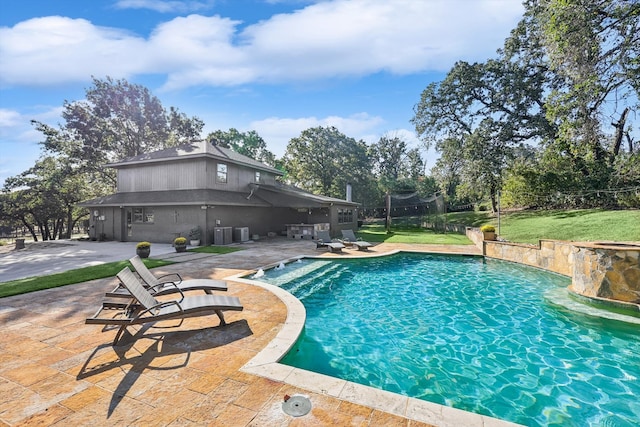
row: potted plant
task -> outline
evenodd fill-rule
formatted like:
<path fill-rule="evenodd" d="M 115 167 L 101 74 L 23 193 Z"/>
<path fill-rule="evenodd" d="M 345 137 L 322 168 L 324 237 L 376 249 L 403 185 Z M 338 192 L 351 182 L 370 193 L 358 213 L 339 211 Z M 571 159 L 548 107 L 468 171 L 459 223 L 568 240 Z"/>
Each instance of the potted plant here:
<path fill-rule="evenodd" d="M 187 243 L 187 239 L 184 237 L 178 237 L 174 240 L 173 244 L 174 248 L 175 248 L 176 252 L 184 252 L 186 251 Z"/>
<path fill-rule="evenodd" d="M 150 254 L 150 251 L 151 243 L 144 241 L 143 242 L 139 242 L 136 246 L 136 254 L 141 258 L 148 258 Z"/>
<path fill-rule="evenodd" d="M 485 225 L 480 228 L 481 232 L 482 230 L 484 240 L 488 240 L 492 241 L 496 240 L 496 236 L 495 227 L 492 225 Z"/>
<path fill-rule="evenodd" d="M 200 244 L 201 234 L 201 230 L 199 226 L 195 226 L 197 227 L 192 228 L 189 233 L 190 245 L 193 246 L 199 246 Z"/>

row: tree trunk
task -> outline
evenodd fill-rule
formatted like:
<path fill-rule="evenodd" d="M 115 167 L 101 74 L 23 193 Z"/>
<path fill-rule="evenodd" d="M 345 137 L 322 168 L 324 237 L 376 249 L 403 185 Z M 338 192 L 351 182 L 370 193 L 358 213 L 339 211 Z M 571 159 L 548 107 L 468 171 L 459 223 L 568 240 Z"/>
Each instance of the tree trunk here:
<path fill-rule="evenodd" d="M 618 122 L 611 124 L 616 128 L 615 134 L 613 151 L 613 155 L 617 156 L 619 152 L 622 142 L 624 134 L 625 136 L 624 128 L 626 123 L 626 119 L 629 109 L 628 107 L 624 109 Z"/>

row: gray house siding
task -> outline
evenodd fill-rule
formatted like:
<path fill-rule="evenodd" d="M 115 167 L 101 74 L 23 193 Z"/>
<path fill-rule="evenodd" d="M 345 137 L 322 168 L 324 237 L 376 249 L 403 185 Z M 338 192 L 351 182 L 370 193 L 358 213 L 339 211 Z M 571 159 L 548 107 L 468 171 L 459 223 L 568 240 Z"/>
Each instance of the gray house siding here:
<path fill-rule="evenodd" d="M 282 172 L 232 151 L 202 141 L 135 157 L 112 165 L 118 172 L 117 193 L 80 203 L 90 211 L 90 237 L 100 240 L 171 242 L 178 236 L 188 237 L 190 228 L 199 226 L 202 231 L 201 245 L 214 244 L 214 231 L 216 227 L 248 227 L 250 236 L 265 236 L 272 232 L 278 235 L 286 234 L 286 224 L 300 224 L 329 223 L 332 236 L 338 237 L 342 228 L 357 228 L 357 203 L 313 194 L 277 183 L 277 178 Z M 221 163 L 226 166 L 226 183 L 218 180 L 218 167 Z M 346 216 L 339 214 L 340 209 L 352 212 L 352 219 L 345 223 Z"/>
<path fill-rule="evenodd" d="M 228 191 L 247 191 L 247 183 L 255 183 L 255 169 L 209 159 L 189 159 L 178 162 L 169 162 L 162 164 L 139 165 L 119 168 L 117 186 L 119 192 L 130 192 L 193 189 L 207 188 Z M 227 183 L 221 183 L 217 181 L 217 164 L 225 164 L 227 168 Z M 260 171 L 260 183 L 274 185 L 276 184 L 275 175 Z"/>

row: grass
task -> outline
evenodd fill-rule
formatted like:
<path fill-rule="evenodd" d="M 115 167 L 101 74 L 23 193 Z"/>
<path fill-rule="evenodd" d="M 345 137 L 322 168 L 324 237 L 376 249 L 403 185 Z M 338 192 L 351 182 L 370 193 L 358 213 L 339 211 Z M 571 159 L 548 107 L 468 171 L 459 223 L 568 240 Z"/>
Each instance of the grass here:
<path fill-rule="evenodd" d="M 225 254 L 243 250 L 242 248 L 233 247 L 219 246 L 202 246 L 189 249 L 188 248 L 188 252 L 208 253 L 211 254 Z"/>
<path fill-rule="evenodd" d="M 640 210 L 612 210 L 589 209 L 585 210 L 555 210 L 521 211 L 502 213 L 500 219 L 500 237 L 513 242 L 537 244 L 540 239 L 549 239 L 573 241 L 640 241 Z M 375 242 L 412 243 L 463 244 L 467 243 L 466 237 L 452 233 L 440 234 L 418 228 L 402 227 L 403 221 L 401 219 L 394 221 L 398 228 L 392 228 L 392 234 L 386 235 L 383 223 L 369 224 L 362 227 L 359 234 L 362 239 Z M 498 217 L 489 212 L 472 212 L 447 213 L 446 220 L 448 224 L 458 224 L 478 228 L 486 224 L 494 225 L 498 230 Z"/>
<path fill-rule="evenodd" d="M 363 240 L 374 243 L 384 242 L 389 243 L 435 244 L 473 244 L 465 235 L 451 233 L 436 233 L 431 230 L 427 230 L 419 228 L 414 228 L 392 229 L 391 233 L 387 234 L 384 224 L 367 224 L 360 228 L 356 235 Z"/>
<path fill-rule="evenodd" d="M 501 215 L 499 236 L 507 240 L 515 242 L 537 244 L 539 239 L 549 239 L 575 241 L 640 241 L 640 210 L 612 210 L 589 209 L 587 210 L 552 211 L 522 211 L 509 213 Z M 486 223 L 494 225 L 498 230 L 498 222 L 497 217 L 490 217 Z"/>
<path fill-rule="evenodd" d="M 10 296 L 22 294 L 35 291 L 47 289 L 104 278 L 113 277 L 126 266 L 132 267 L 129 260 L 108 263 L 66 271 L 66 272 L 37 277 L 31 277 L 0 283 L 0 298 Z M 165 265 L 173 264 L 173 262 L 156 259 L 147 259 L 142 260 L 148 268 L 153 268 Z"/>

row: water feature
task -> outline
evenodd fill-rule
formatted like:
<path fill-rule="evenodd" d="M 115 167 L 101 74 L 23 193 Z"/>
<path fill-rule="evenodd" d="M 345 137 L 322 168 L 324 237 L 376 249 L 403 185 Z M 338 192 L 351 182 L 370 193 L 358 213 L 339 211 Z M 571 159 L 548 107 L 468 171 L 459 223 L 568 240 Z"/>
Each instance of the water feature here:
<path fill-rule="evenodd" d="M 305 260 L 287 265 L 286 269 L 268 270 L 261 280 L 281 286 L 296 295 L 307 308 L 306 331 L 282 363 L 433 402 L 533 426 L 553 425 L 580 426 L 586 425 L 631 426 L 640 418 L 640 326 L 577 312 L 557 303 L 553 293 L 562 292 L 571 280 L 565 277 L 516 264 L 477 257 L 404 254 L 358 260 Z"/>

